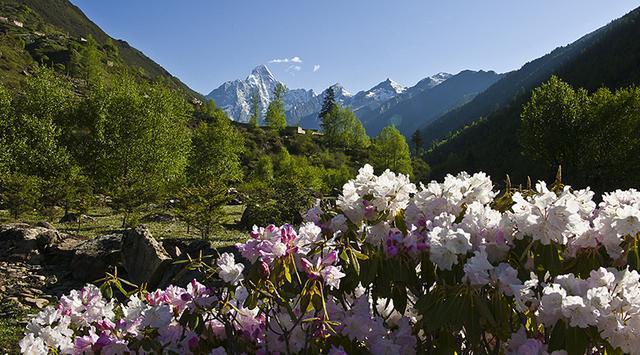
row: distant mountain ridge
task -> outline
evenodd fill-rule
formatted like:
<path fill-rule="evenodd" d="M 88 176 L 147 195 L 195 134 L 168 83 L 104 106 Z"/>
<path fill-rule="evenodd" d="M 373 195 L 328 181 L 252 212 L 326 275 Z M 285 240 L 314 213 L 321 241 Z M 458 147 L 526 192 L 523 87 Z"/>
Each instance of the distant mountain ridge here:
<path fill-rule="evenodd" d="M 420 92 L 416 92 L 409 96 L 400 95 L 373 110 L 362 112 L 359 116 L 370 135 L 377 135 L 385 126 L 393 124 L 406 136 L 410 136 L 417 128 L 430 122 L 449 111 L 465 104 L 501 78 L 503 76 L 492 71 L 477 71 L 465 70 L 453 76 L 449 75 L 443 80 L 434 85 L 430 85 Z"/>
<path fill-rule="evenodd" d="M 250 75 L 246 79 L 229 81 L 224 83 L 206 95 L 206 98 L 211 99 L 233 119 L 240 122 L 247 122 L 250 115 L 251 97 L 255 92 L 259 98 L 261 114 L 264 116 L 275 86 L 280 83 L 265 65 L 260 65 L 253 69 Z M 406 87 L 388 78 L 368 90 L 360 91 L 354 95 L 338 83 L 331 86 L 334 90 L 337 103 L 342 106 L 351 108 L 358 116 L 374 111 L 393 100 L 399 101 L 408 100 L 424 91 L 429 90 L 441 84 L 453 76 L 447 73 L 439 73 L 423 79 L 411 87 Z M 318 117 L 326 90 L 317 95 L 313 90 L 299 89 L 289 89 L 283 98 L 289 125 L 300 125 L 306 128 L 319 128 L 320 123 Z"/>

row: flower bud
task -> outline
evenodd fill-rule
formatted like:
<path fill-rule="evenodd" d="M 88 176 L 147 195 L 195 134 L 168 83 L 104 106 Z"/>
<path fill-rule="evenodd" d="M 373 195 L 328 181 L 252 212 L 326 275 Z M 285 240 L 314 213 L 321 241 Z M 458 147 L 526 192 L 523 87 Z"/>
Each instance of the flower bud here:
<path fill-rule="evenodd" d="M 266 262 L 262 261 L 261 262 L 259 268 L 260 275 L 264 277 L 264 278 L 268 278 L 270 275 L 270 270 L 269 266 Z"/>

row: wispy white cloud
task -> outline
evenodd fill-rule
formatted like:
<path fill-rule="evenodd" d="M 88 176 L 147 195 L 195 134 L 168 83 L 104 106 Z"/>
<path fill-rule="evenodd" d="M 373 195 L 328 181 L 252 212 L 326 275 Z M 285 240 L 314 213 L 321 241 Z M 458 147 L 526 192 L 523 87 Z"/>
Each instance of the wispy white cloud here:
<path fill-rule="evenodd" d="M 313 67 L 313 72 L 317 72 L 320 68 L 320 65 L 319 64 L 315 64 Z"/>
<path fill-rule="evenodd" d="M 301 71 L 302 67 L 298 65 L 291 65 L 286 69 L 285 70 L 286 72 L 291 74 L 291 75 L 295 76 L 295 72 L 297 72 Z"/>
<path fill-rule="evenodd" d="M 291 58 L 273 59 L 268 62 L 270 63 L 302 63 L 302 59 L 300 57 L 296 56 L 295 56 Z"/>

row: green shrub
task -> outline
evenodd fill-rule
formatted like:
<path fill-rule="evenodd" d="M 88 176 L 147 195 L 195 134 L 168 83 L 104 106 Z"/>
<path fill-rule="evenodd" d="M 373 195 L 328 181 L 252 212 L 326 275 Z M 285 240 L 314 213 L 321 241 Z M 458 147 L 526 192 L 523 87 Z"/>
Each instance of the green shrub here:
<path fill-rule="evenodd" d="M 2 204 L 10 213 L 16 219 L 25 213 L 33 210 L 37 208 L 41 197 L 40 188 L 40 181 L 37 177 L 15 173 L 5 175 L 0 182 L 0 200 Z"/>

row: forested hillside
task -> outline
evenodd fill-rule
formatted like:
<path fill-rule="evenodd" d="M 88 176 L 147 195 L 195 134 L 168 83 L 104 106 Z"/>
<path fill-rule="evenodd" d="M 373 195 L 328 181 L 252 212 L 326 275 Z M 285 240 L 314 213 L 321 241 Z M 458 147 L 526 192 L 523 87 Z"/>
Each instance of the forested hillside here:
<path fill-rule="evenodd" d="M 139 72 L 141 76 L 152 80 L 161 79 L 166 80 L 190 96 L 200 98 L 201 95 L 193 91 L 158 64 L 130 45 L 126 41 L 113 39 L 83 14 L 81 10 L 66 0 L 2 0 L 0 4 L 0 16 L 8 18 L 9 23 L 0 22 L 0 47 L 2 54 L 0 58 L 0 69 L 3 74 L 1 82 L 15 84 L 20 80 L 15 77 L 24 71 L 28 72 L 31 66 L 35 63 L 68 67 L 73 59 L 74 53 L 80 50 L 85 40 L 91 37 L 105 50 L 117 51 L 124 65 Z M 13 19 L 21 22 L 24 27 L 18 27 L 13 24 Z"/>
<path fill-rule="evenodd" d="M 425 128 L 425 142 L 444 136 L 446 131 L 453 130 L 447 137 L 435 143 L 426 154 L 426 159 L 432 167 L 432 177 L 439 178 L 446 174 L 462 170 L 473 171 L 484 170 L 497 178 L 509 173 L 514 181 L 523 182 L 530 175 L 539 178 L 551 178 L 557 167 L 531 158 L 523 153 L 520 135 L 521 114 L 525 103 L 529 101 L 532 89 L 548 79 L 554 74 L 576 88 L 584 88 L 591 92 L 602 87 L 617 89 L 640 83 L 640 44 L 637 40 L 640 35 L 640 10 L 636 9 L 622 18 L 566 47 L 557 49 L 548 55 L 525 65 L 521 70 L 510 73 L 468 104 L 442 118 Z M 578 172 L 565 169 L 564 174 L 577 184 L 597 184 L 596 188 L 604 188 L 615 185 L 621 187 L 629 186 L 629 182 L 613 174 L 604 181 L 596 181 Z M 561 138 L 568 141 L 581 133 L 573 131 Z M 602 130 L 608 129 L 603 125 Z"/>
<path fill-rule="evenodd" d="M 548 79 L 551 75 L 565 71 L 569 68 L 577 73 L 581 77 L 595 76 L 591 81 L 592 85 L 601 85 L 605 83 L 597 78 L 614 73 L 622 73 L 629 70 L 630 76 L 639 69 L 632 64 L 634 58 L 633 49 L 637 44 L 629 43 L 631 51 L 623 55 L 617 54 L 618 60 L 622 66 L 610 65 L 618 63 L 605 61 L 601 56 L 590 57 L 587 53 L 594 54 L 600 52 L 594 47 L 608 43 L 613 44 L 622 42 L 633 41 L 634 37 L 625 37 L 632 34 L 633 30 L 629 33 L 624 29 L 636 26 L 637 17 L 640 10 L 637 9 L 627 15 L 583 37 L 569 45 L 555 49 L 551 53 L 525 64 L 521 69 L 508 73 L 501 79 L 467 104 L 441 117 L 435 121 L 421 128 L 426 143 L 445 138 L 449 132 L 457 130 L 481 118 L 486 117 L 495 110 L 509 105 L 520 96 L 529 94 L 532 89 Z M 590 63 L 588 67 L 583 65 L 574 67 L 574 63 Z"/>

